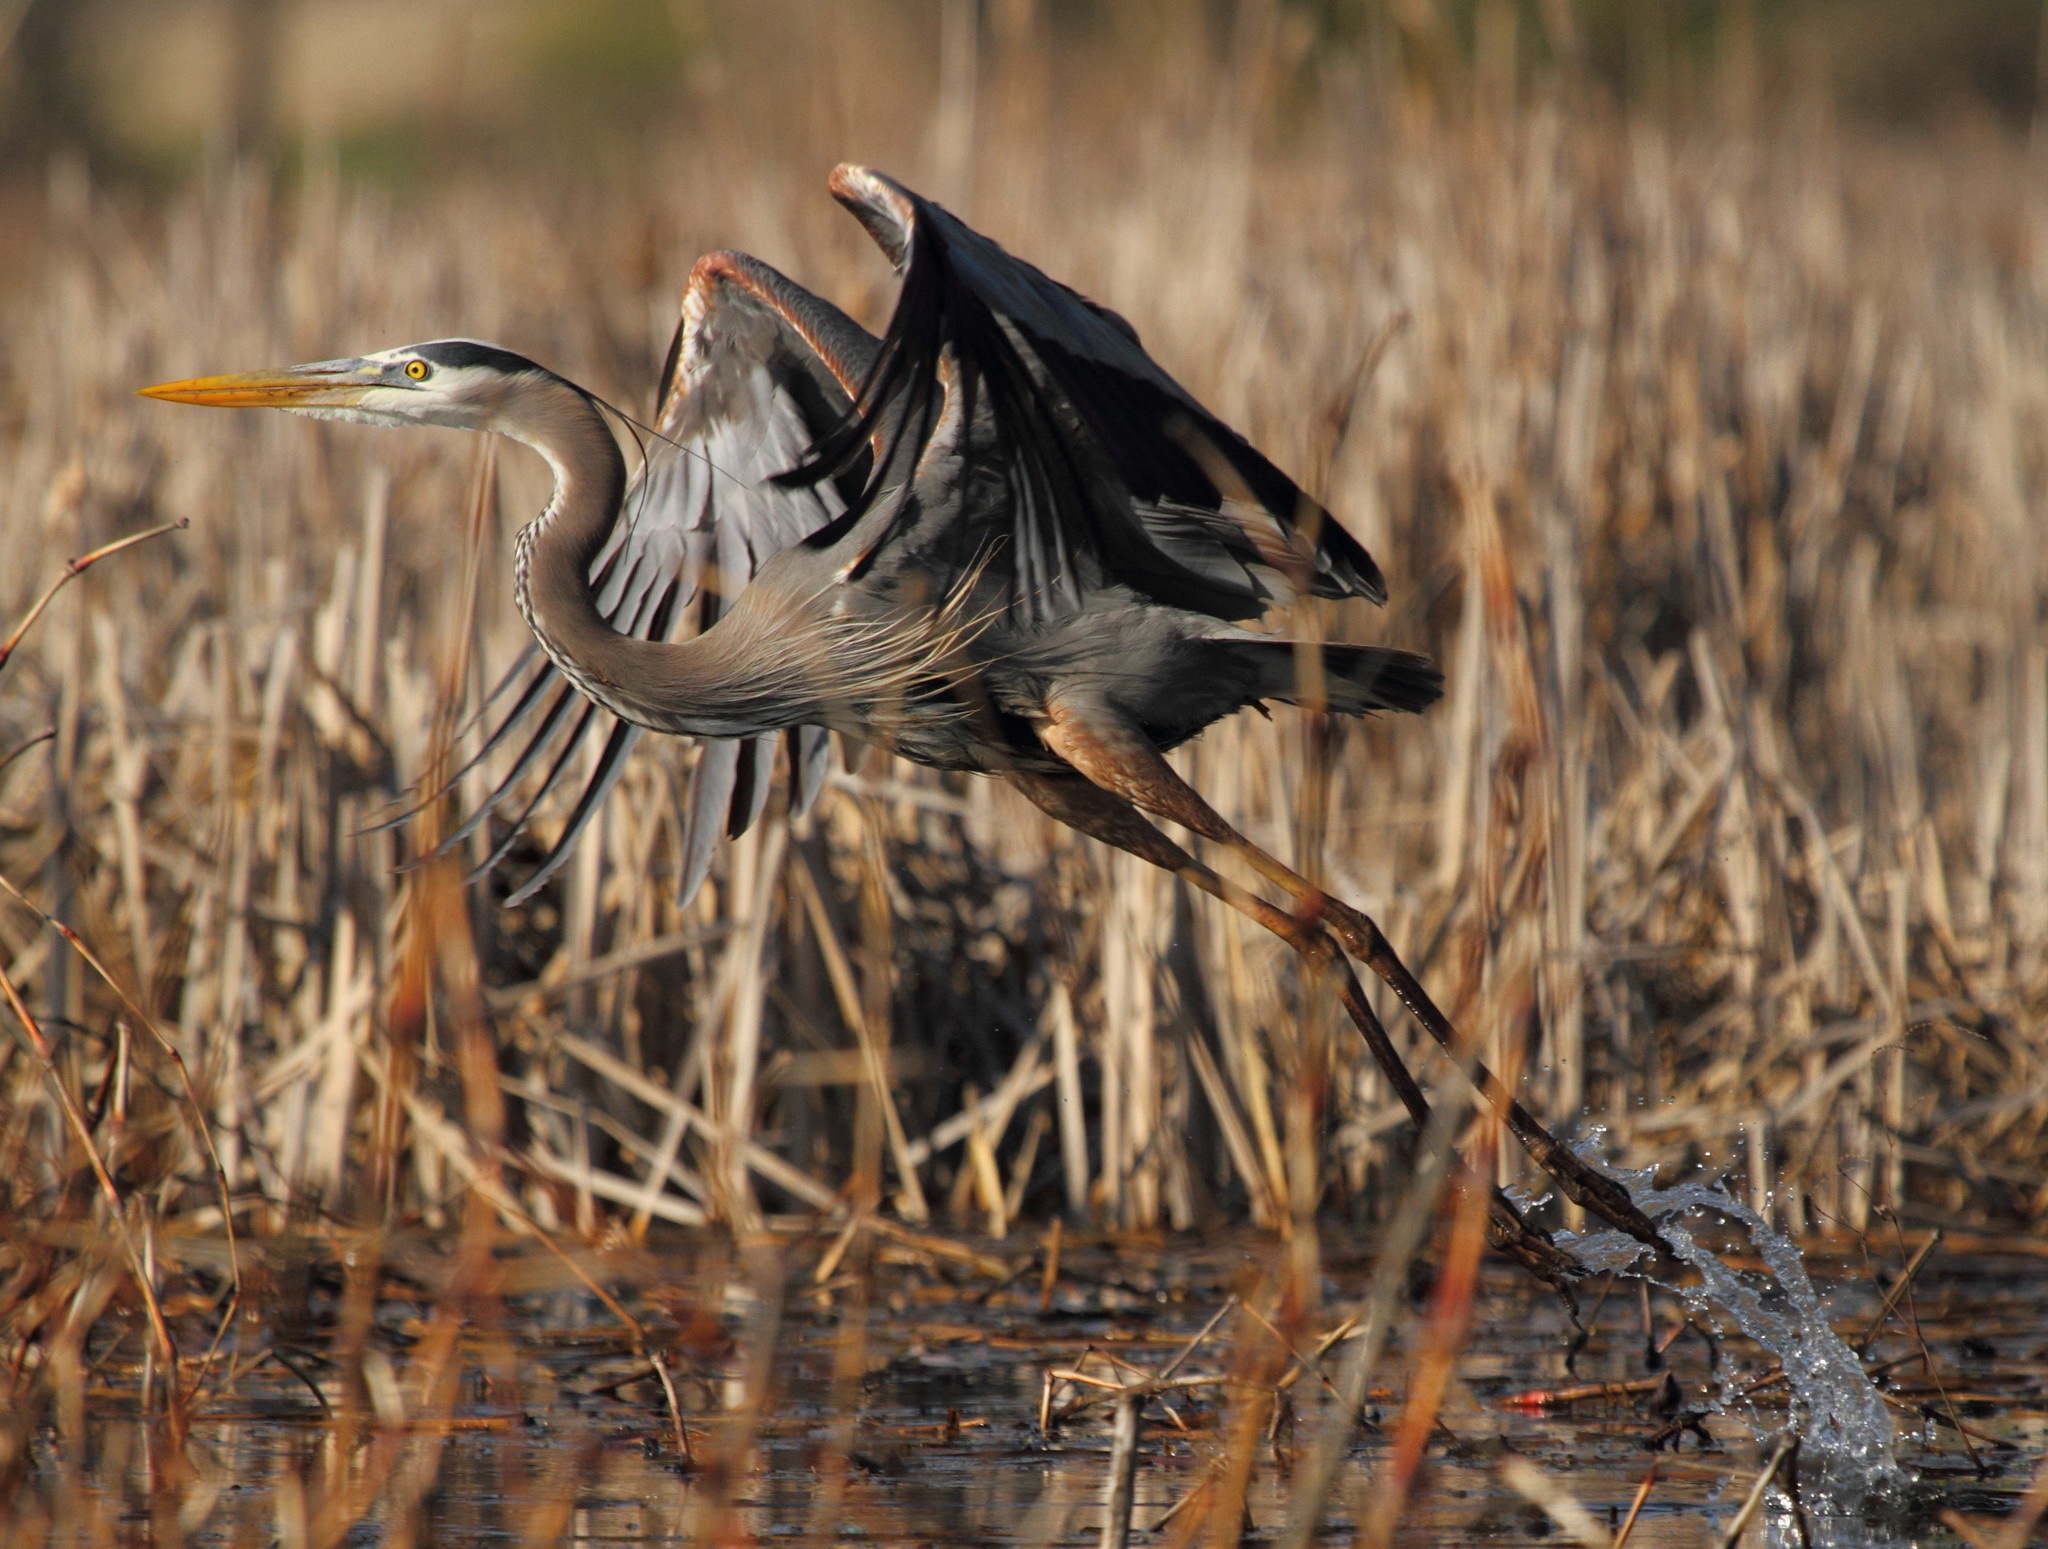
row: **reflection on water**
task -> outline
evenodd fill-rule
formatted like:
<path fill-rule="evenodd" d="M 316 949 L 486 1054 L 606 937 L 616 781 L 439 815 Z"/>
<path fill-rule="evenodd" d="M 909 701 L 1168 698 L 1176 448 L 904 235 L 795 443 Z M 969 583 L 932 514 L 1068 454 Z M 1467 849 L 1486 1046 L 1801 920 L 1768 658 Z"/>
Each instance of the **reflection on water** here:
<path fill-rule="evenodd" d="M 1108 1458 L 1107 1407 L 1041 1433 L 1044 1372 L 1098 1351 L 1155 1370 L 1234 1292 L 1252 1292 L 1273 1250 L 1250 1239 L 1197 1248 L 1069 1243 L 1057 1288 L 1043 1306 L 1035 1272 L 1002 1289 L 944 1265 L 877 1264 L 866 1318 L 847 1323 L 848 1278 L 814 1289 L 808 1251 L 777 1260 L 790 1282 L 777 1319 L 759 1256 L 714 1286 L 702 1249 L 636 1254 L 611 1284 L 674 1355 L 695 1465 L 675 1455 L 660 1386 L 618 1321 L 581 1288 L 515 1289 L 527 1260 L 507 1261 L 502 1316 L 472 1317 L 439 1370 L 453 1402 L 431 1423 L 423 1386 L 443 1335 L 430 1298 L 387 1280 L 376 1304 L 359 1388 L 334 1358 L 344 1299 L 315 1275 L 301 1338 L 261 1360 L 264 1334 L 245 1334 L 232 1383 L 201 1407 L 182 1468 L 162 1424 L 135 1420 L 135 1383 L 119 1349 L 97 1351 L 82 1451 L 44 1437 L 6 1542 L 78 1545 L 157 1540 L 226 1545 L 319 1542 L 323 1524 L 359 1517 L 345 1544 L 687 1543 L 747 1531 L 760 1538 L 859 1543 L 1082 1543 L 1097 1537 Z M 1644 1549 L 1719 1541 L 1759 1470 L 1757 1441 L 1713 1400 L 1756 1382 L 1776 1365 L 1765 1352 L 1658 1291 L 1647 1328 L 1628 1282 L 1584 1298 L 1595 1331 L 1567 1368 L 1572 1328 L 1556 1303 L 1503 1268 L 1488 1268 L 1474 1342 L 1459 1369 L 1402 1541 L 1493 1545 L 1560 1541 L 1546 1514 L 1503 1481 L 1502 1460 L 1520 1453 L 1611 1531 L 1636 1494 L 1659 1434 L 1675 1440 L 1629 1543 Z M 1966 1513 L 1993 1512 L 2022 1485 L 2048 1437 L 2041 1384 L 2048 1324 L 2036 1258 L 1940 1252 L 1915 1284 L 1915 1310 L 1944 1382 L 1939 1399 L 1908 1332 L 1880 1341 L 1870 1354 L 1894 1389 L 1900 1466 Z M 1200 1388 L 1147 1412 L 1136 1489 L 1139 1543 L 1203 1477 L 1220 1443 L 1220 1388 Z M 1320 1418 L 1318 1390 L 1302 1381 L 1261 1452 L 1247 1504 L 1254 1536 L 1271 1537 L 1285 1522 L 1290 1458 Z M 1813 1268 L 1836 1324 L 1860 1330 L 1878 1302 L 1860 1258 L 1836 1255 Z M 1347 1543 L 1386 1443 L 1376 1428 L 1359 1435 L 1328 1516 L 1325 1539 Z M 1321 1332 L 1361 1293 L 1370 1242 L 1326 1242 Z M 744 1449 L 749 1341 L 779 1327 L 772 1392 Z M 1415 1327 L 1403 1326 L 1376 1381 L 1367 1418 L 1391 1420 L 1406 1379 Z M 1254 1325 L 1240 1318 L 1194 1354 L 1185 1371 L 1223 1373 Z M 1532 1390 L 1608 1383 L 1617 1391 L 1551 1409 L 1504 1402 Z M 1925 1419 L 1927 1405 L 1953 1404 L 1990 1476 L 1979 1479 L 1955 1431 Z M 1783 1502 L 1761 1516 L 1750 1541 L 1796 1542 Z M 1871 1531 L 1821 1516 L 1816 1542 L 1873 1542 Z M 1925 1519 L 1901 1530 L 1921 1544 L 1961 1542 Z"/>

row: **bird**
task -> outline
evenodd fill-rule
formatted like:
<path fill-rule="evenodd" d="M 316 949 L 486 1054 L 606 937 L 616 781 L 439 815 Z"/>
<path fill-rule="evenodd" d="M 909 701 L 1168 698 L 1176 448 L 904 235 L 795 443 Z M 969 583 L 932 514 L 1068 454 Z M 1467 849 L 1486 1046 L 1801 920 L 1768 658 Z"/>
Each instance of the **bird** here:
<path fill-rule="evenodd" d="M 685 827 L 684 890 L 703 877 L 720 828 L 741 833 L 766 806 L 777 738 L 789 739 L 794 810 L 818 793 L 833 731 L 928 766 L 1000 778 L 1061 823 L 1167 870 L 1283 939 L 1337 997 L 1418 1126 L 1431 1110 L 1352 971 L 1347 952 L 1380 976 L 1421 1025 L 1463 1064 L 1538 1165 L 1590 1212 L 1653 1247 L 1662 1240 L 1621 1184 L 1558 1142 L 1481 1063 L 1368 916 L 1300 875 L 1239 832 L 1175 771 L 1164 754 L 1227 715 L 1275 701 L 1346 715 L 1427 710 L 1443 679 L 1425 657 L 1381 646 L 1299 642 L 1245 626 L 1301 598 L 1386 600 L 1380 567 L 1339 521 L 1153 360 L 1132 325 L 885 174 L 842 164 L 828 183 L 900 275 L 898 301 L 880 338 L 761 260 L 730 250 L 705 255 L 690 270 L 639 468 L 631 474 L 599 398 L 526 357 L 477 340 L 445 339 L 278 370 L 191 379 L 141 389 L 155 399 L 398 426 L 438 425 L 494 433 L 531 447 L 553 472 L 551 499 L 515 541 L 515 597 L 541 654 L 499 688 L 512 696 L 483 753 L 528 730 L 510 773 L 454 837 L 467 835 L 553 747 L 542 790 L 557 784 L 585 736 L 613 722 L 561 840 L 519 897 L 541 885 L 603 800 L 645 731 L 704 738 Z M 1487 1225 L 1493 1245 L 1566 1294 L 1582 1266 L 1493 1189 Z M 1217 873 L 1157 826 L 1170 820 L 1238 858 L 1286 904 Z"/>

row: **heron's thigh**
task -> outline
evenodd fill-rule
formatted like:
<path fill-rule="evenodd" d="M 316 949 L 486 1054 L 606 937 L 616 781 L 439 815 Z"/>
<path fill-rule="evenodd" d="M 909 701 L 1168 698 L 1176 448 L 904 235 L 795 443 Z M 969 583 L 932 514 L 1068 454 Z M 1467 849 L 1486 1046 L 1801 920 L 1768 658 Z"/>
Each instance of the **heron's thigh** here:
<path fill-rule="evenodd" d="M 1235 846 L 1247 842 L 1171 766 L 1145 733 L 1105 701 L 1061 695 L 1047 702 L 1047 722 L 1039 732 L 1046 746 L 1092 783 L 1153 815 L 1172 820 L 1211 840 Z"/>
<path fill-rule="evenodd" d="M 1191 857 L 1123 799 L 1082 778 L 1012 770 L 1005 777 L 1044 812 L 1074 829 L 1170 871 L 1179 872 L 1191 866 Z"/>

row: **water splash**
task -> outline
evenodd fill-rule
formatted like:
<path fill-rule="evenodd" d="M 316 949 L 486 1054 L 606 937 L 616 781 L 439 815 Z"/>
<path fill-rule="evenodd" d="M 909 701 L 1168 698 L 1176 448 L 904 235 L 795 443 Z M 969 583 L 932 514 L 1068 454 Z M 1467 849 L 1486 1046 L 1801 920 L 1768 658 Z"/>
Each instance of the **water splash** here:
<path fill-rule="evenodd" d="M 1660 1228 L 1679 1259 L 1698 1271 L 1701 1285 L 1680 1292 L 1696 1310 L 1717 1309 L 1780 1361 L 1790 1393 L 1789 1425 L 1801 1436 L 1799 1477 L 1806 1505 L 1830 1516 L 1858 1518 L 1902 1501 L 1907 1480 L 1893 1452 L 1894 1427 L 1882 1396 L 1864 1372 L 1861 1361 L 1831 1326 L 1823 1300 L 1805 1270 L 1802 1252 L 1750 1208 L 1719 1187 L 1692 1182 L 1661 1190 L 1651 1186 L 1652 1173 L 1607 1169 Z M 1737 1223 L 1749 1237 L 1769 1274 L 1762 1276 L 1733 1269 L 1695 1239 L 1679 1218 L 1702 1209 Z M 1560 1242 L 1595 1270 L 1625 1269 L 1647 1250 L 1619 1232 L 1561 1233 Z M 1586 1159 L 1600 1166 L 1595 1137 L 1580 1149 Z M 1737 1395 L 1724 1387 L 1724 1410 Z"/>
<path fill-rule="evenodd" d="M 1660 1224 L 1678 1256 L 1700 1272 L 1704 1297 L 1733 1317 L 1739 1328 L 1780 1360 L 1792 1394 L 1791 1423 L 1801 1436 L 1801 1476 L 1845 1507 L 1863 1506 L 1872 1496 L 1894 1496 L 1905 1482 L 1893 1454 L 1893 1428 L 1887 1406 L 1853 1351 L 1831 1326 L 1824 1304 L 1806 1272 L 1801 1251 L 1752 1210 L 1721 1190 L 1693 1182 L 1665 1190 L 1646 1190 L 1637 1202 Z M 1694 1207 L 1710 1209 L 1742 1225 L 1769 1271 L 1770 1283 L 1727 1267 L 1674 1218 Z"/>

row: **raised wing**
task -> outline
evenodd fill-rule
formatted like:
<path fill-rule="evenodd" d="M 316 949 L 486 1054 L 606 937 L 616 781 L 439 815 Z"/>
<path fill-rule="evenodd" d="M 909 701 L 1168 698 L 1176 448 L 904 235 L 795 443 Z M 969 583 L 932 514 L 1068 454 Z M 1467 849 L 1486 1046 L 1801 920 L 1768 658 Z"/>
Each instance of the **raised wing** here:
<path fill-rule="evenodd" d="M 816 440 L 844 422 L 879 343 L 845 315 L 761 262 L 741 254 L 716 253 L 697 262 L 684 293 L 682 317 L 662 376 L 654 431 L 610 538 L 591 566 L 598 611 L 620 632 L 664 641 L 703 631 L 719 618 L 767 558 L 829 524 L 858 495 L 868 472 L 859 457 L 838 476 L 793 487 L 775 477 L 800 464 Z M 509 902 L 528 899 L 557 869 L 615 784 L 641 731 L 582 698 L 546 658 L 531 650 L 493 693 L 512 700 L 476 757 L 481 761 L 522 730 L 527 738 L 498 786 L 447 842 L 458 843 L 509 800 L 531 770 L 547 759 L 545 774 L 480 870 L 488 870 L 508 853 L 540 800 L 572 774 L 578 753 L 594 735 L 605 739 L 558 842 Z M 705 741 L 691 780 L 681 890 L 686 902 L 702 883 L 720 830 L 737 836 L 760 815 L 770 790 L 775 736 Z M 828 771 L 829 741 L 824 728 L 802 727 L 789 733 L 795 810 L 808 809 Z"/>
<path fill-rule="evenodd" d="M 1014 612 L 1030 619 L 1062 612 L 1094 577 L 1122 582 L 1162 603 L 1232 619 L 1250 618 L 1294 594 L 1385 600 L 1383 577 L 1365 549 L 1265 457 L 1207 410 L 1148 356 L 1128 322 L 1013 256 L 931 202 L 876 173 L 845 165 L 833 173 L 831 190 L 862 222 L 904 276 L 896 311 L 852 413 L 784 483 L 841 477 L 864 460 L 874 470 L 857 503 L 880 499 L 883 470 L 902 466 L 900 444 L 877 458 L 869 450 L 877 439 L 916 437 L 920 452 L 940 426 L 983 426 L 994 441 L 1006 481 Z"/>

